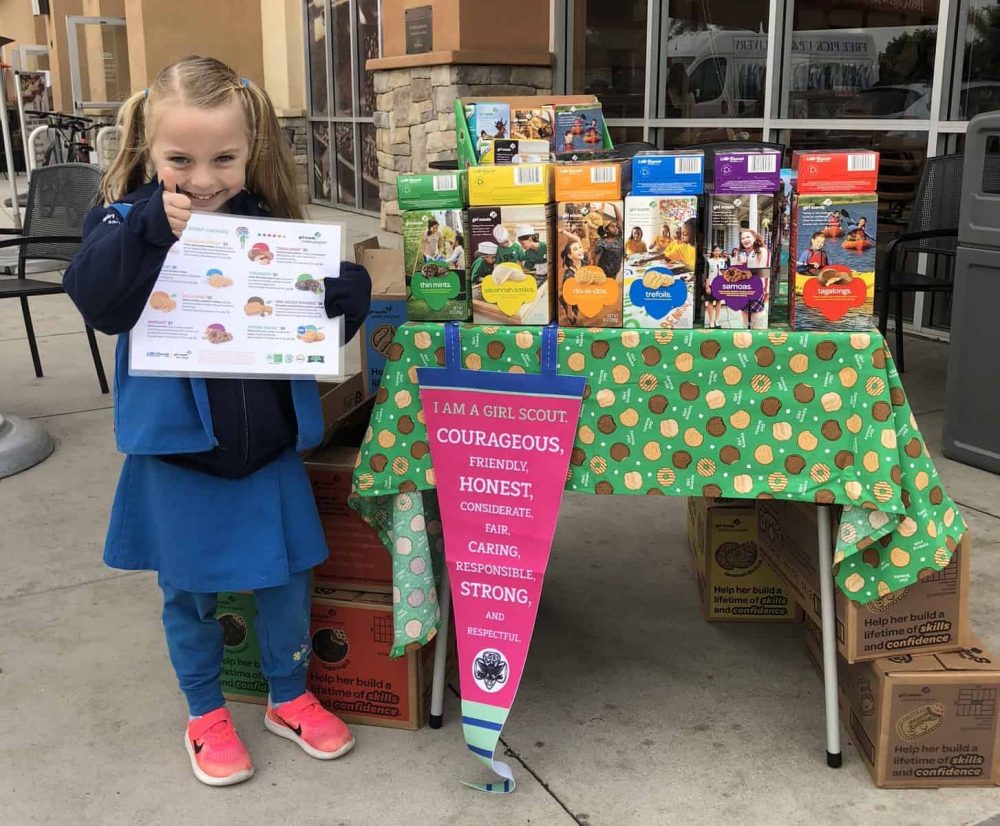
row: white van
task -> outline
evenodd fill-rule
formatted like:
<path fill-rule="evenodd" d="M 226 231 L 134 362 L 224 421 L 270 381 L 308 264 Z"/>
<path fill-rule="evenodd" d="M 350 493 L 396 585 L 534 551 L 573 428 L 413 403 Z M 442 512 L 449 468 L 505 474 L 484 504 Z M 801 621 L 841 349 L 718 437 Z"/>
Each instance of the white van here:
<path fill-rule="evenodd" d="M 768 35 L 749 31 L 710 30 L 685 34 L 670 39 L 667 46 L 668 63 L 680 62 L 687 67 L 691 94 L 694 99 L 692 117 L 762 117 Z M 789 117 L 833 117 L 838 106 L 857 93 L 876 84 L 878 80 L 878 55 L 872 36 L 859 30 L 816 30 L 795 32 L 792 39 L 791 68 L 786 77 L 789 84 Z"/>

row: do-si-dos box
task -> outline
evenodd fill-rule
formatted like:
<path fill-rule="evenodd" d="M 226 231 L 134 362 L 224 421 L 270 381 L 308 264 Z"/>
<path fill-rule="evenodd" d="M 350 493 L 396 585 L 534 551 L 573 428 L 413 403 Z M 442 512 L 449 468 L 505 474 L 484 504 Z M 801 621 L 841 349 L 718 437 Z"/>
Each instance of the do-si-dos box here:
<path fill-rule="evenodd" d="M 850 666 L 838 657 L 838 679 L 842 720 L 850 731 L 851 739 L 878 788 L 926 788 L 1000 785 L 1000 731 L 997 701 L 1000 690 L 1000 663 L 973 633 L 966 648 L 937 654 L 892 656 Z M 806 654 L 822 674 L 822 647 L 820 626 L 806 618 Z"/>
<path fill-rule="evenodd" d="M 704 153 L 696 150 L 688 151 L 641 152 L 632 157 L 632 195 L 701 195 L 704 191 Z"/>
<path fill-rule="evenodd" d="M 715 153 L 713 163 L 713 193 L 718 194 L 760 194 L 777 192 L 780 187 L 780 153 L 776 150 L 762 150 L 760 151 L 728 151 Z"/>
<path fill-rule="evenodd" d="M 552 251 L 554 222 L 554 206 L 542 205 L 472 207 L 469 211 L 473 319 L 475 323 L 524 325 L 547 324 L 555 319 L 555 290 Z"/>
<path fill-rule="evenodd" d="M 400 174 L 396 180 L 398 202 L 401 210 L 415 210 L 461 208 L 467 204 L 467 173 L 463 170 L 445 173 L 415 174 Z"/>
<path fill-rule="evenodd" d="M 801 194 L 842 193 L 872 193 L 877 190 L 879 153 L 872 150 L 827 150 L 823 151 L 794 151 L 792 157 L 792 168 L 796 178 L 795 189 Z"/>
<path fill-rule="evenodd" d="M 392 568 L 391 557 L 378 535 L 348 503 L 358 451 L 355 447 L 331 445 L 309 456 L 305 464 L 329 553 L 328 559 L 314 569 L 314 582 L 330 587 L 369 591 L 389 592 L 392 587 Z"/>
<path fill-rule="evenodd" d="M 462 209 L 437 209 L 433 210 L 408 210 L 402 213 L 402 223 L 408 319 L 418 321 L 468 321 L 470 317 L 470 296 L 467 265 L 465 213 Z"/>
<path fill-rule="evenodd" d="M 469 169 L 469 204 L 475 206 L 496 206 L 546 204 L 552 201 L 552 186 L 551 163 L 523 163 L 517 164 L 473 167 Z"/>
<path fill-rule="evenodd" d="M 553 167 L 555 198 L 556 202 L 597 201 L 609 201 L 620 200 L 627 191 L 631 172 L 631 164 L 627 161 L 610 159 L 557 163 Z"/>
<path fill-rule="evenodd" d="M 256 613 L 253 593 L 240 593 L 229 592 L 218 594 L 215 618 L 222 628 L 224 648 L 221 678 L 222 694 L 229 700 L 243 702 L 265 703 L 268 695 L 268 685 L 262 674 L 261 667 L 259 639 L 255 625 Z"/>
<path fill-rule="evenodd" d="M 956 549 L 949 565 L 939 571 L 928 570 L 915 584 L 862 605 L 850 600 L 837 588 L 835 595 L 837 649 L 851 663 L 874 660 L 880 657 L 912 655 L 956 650 L 968 645 L 969 542 L 967 536 Z M 815 622 L 821 623 L 820 584 L 816 507 L 808 504 L 773 500 L 758 500 L 758 543 L 766 559 L 787 584 L 796 600 Z M 876 575 L 880 569 L 883 550 L 876 544 L 859 556 L 861 565 Z"/>
<path fill-rule="evenodd" d="M 878 210 L 876 194 L 818 194 L 804 195 L 796 193 L 792 196 L 789 274 L 790 320 L 795 330 L 841 331 L 866 331 L 871 330 L 874 302 Z"/>
<path fill-rule="evenodd" d="M 365 378 L 367 396 L 375 395 L 380 385 L 389 348 L 399 326 L 407 321 L 407 301 L 402 250 L 381 248 L 378 238 L 374 237 L 355 244 L 355 260 L 368 270 L 372 283 L 372 293 L 370 309 L 361 329 L 361 349 L 362 371 Z"/>
<path fill-rule="evenodd" d="M 703 614 L 707 621 L 767 622 L 800 621 L 801 613 L 781 579 L 761 555 L 757 543 L 757 516 L 754 501 L 688 497 L 688 542 Z"/>
<path fill-rule="evenodd" d="M 625 255 L 623 315 L 623 326 L 647 328 L 692 328 L 694 319 L 694 300 L 698 229 L 698 198 L 691 196 L 633 196 L 625 198 Z"/>
<path fill-rule="evenodd" d="M 559 322 L 560 326 L 616 328 L 622 325 L 624 240 L 623 201 L 606 201 L 562 202 L 557 205 L 557 257 Z"/>
<path fill-rule="evenodd" d="M 307 683 L 322 705 L 348 722 L 402 729 L 416 730 L 423 727 L 428 717 L 434 652 L 434 645 L 424 646 L 395 659 L 390 658 L 394 632 L 391 595 L 362 593 L 314 587 L 311 614 L 312 653 Z"/>
<path fill-rule="evenodd" d="M 705 328 L 740 329 L 767 329 L 772 286 L 771 273 L 778 253 L 775 247 L 776 197 L 772 194 L 709 195 L 708 217 L 709 221 L 705 251 L 704 318 Z"/>

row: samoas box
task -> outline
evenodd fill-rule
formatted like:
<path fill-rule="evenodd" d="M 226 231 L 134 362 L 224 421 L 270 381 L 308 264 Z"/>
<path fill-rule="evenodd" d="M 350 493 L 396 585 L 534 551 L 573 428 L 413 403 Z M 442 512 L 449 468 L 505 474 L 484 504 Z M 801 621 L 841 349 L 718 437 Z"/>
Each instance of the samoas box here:
<path fill-rule="evenodd" d="M 460 209 L 425 209 L 421 210 L 407 210 L 402 213 L 402 223 L 408 319 L 416 321 L 468 321 L 470 317 L 470 296 L 466 255 L 467 234 L 465 227 L 465 212 Z"/>
<path fill-rule="evenodd" d="M 624 241 L 623 201 L 560 202 L 557 207 L 558 239 L 557 261 L 559 322 L 560 326 L 613 328 L 622 326 Z"/>
<path fill-rule="evenodd" d="M 698 211 L 698 198 L 693 196 L 654 197 L 633 195 L 625 198 L 625 246 L 623 326 L 629 328 L 692 328 L 694 319 L 694 286 L 697 261 Z"/>

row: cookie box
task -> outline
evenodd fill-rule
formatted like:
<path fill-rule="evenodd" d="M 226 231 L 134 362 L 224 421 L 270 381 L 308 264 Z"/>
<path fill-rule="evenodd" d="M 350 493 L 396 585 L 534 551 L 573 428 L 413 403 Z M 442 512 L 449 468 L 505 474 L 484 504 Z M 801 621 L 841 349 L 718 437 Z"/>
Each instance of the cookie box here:
<path fill-rule="evenodd" d="M 754 502 L 689 497 L 687 501 L 689 550 L 698 588 L 703 616 L 710 621 L 770 622 L 801 621 L 801 612 L 781 579 L 761 555 L 757 543 L 757 516 Z"/>
<path fill-rule="evenodd" d="M 354 244 L 355 260 L 368 270 L 372 283 L 372 293 L 370 311 L 361 327 L 361 361 L 367 396 L 372 396 L 377 392 L 384 371 L 388 349 L 393 340 L 397 328 L 407 320 L 407 303 L 402 250 L 382 248 L 376 236 Z"/>
<path fill-rule="evenodd" d="M 603 137 L 605 130 L 604 118 L 601 103 L 593 104 L 571 104 L 555 106 L 555 150 L 557 154 L 573 154 L 605 149 Z"/>
<path fill-rule="evenodd" d="M 715 152 L 713 160 L 713 193 L 718 194 L 760 194 L 777 192 L 781 184 L 780 172 L 781 152 L 765 149 L 758 151 L 735 151 Z"/>
<path fill-rule="evenodd" d="M 775 231 L 777 225 L 776 198 L 771 194 L 741 194 L 737 195 L 711 195 L 708 200 L 708 228 L 705 234 L 705 272 L 702 296 L 705 328 L 740 329 L 766 329 L 768 325 L 776 238 Z"/>
<path fill-rule="evenodd" d="M 554 146 L 555 134 L 554 130 L 555 118 L 553 105 L 544 105 L 539 107 L 524 107 L 514 106 L 511 110 L 511 126 L 510 137 L 514 139 L 544 142 L 547 146 L 546 152 L 551 152 Z"/>
<path fill-rule="evenodd" d="M 838 650 L 850 663 L 873 660 L 888 656 L 904 656 L 956 650 L 969 644 L 968 604 L 969 584 L 969 541 L 967 536 L 955 550 L 951 563 L 940 571 L 928 571 L 918 583 L 864 605 L 851 601 L 837 588 L 835 595 Z M 794 598 L 815 622 L 821 623 L 816 506 L 809 504 L 758 499 L 758 544 L 764 556 L 789 587 Z M 881 564 L 877 543 L 863 555 L 862 565 Z"/>
<path fill-rule="evenodd" d="M 704 191 L 704 154 L 699 150 L 683 151 L 641 152 L 632 157 L 632 187 L 631 191 L 633 195 L 701 195 Z"/>
<path fill-rule="evenodd" d="M 504 139 L 510 137 L 510 123 L 511 115 L 510 106 L 507 102 L 493 101 L 482 101 L 465 105 L 465 119 L 472 142 L 477 146 L 477 156 L 481 153 L 480 149 L 485 147 L 488 141 L 495 139 Z"/>
<path fill-rule="evenodd" d="M 801 194 L 834 193 L 872 193 L 877 190 L 879 159 L 879 153 L 872 150 L 826 150 L 822 151 L 795 151 L 792 155 L 792 167 L 796 180 L 796 190 Z"/>
<path fill-rule="evenodd" d="M 565 202 L 557 204 L 557 258 L 559 322 L 560 326 L 613 328 L 622 326 L 624 241 L 623 201 L 606 201 Z"/>
<path fill-rule="evenodd" d="M 991 786 L 1000 785 L 1000 727 L 998 723 L 997 695 L 1000 690 L 1000 661 L 972 634 L 968 646 L 955 651 L 933 655 L 895 656 L 849 666 L 838 657 L 838 677 L 842 722 L 877 787 L 883 788 L 934 788 Z M 808 618 L 806 624 L 806 654 L 822 674 L 822 647 L 820 626 Z"/>
<path fill-rule="evenodd" d="M 623 326 L 651 328 L 693 328 L 698 226 L 697 220 L 698 198 L 689 196 L 633 196 L 625 198 L 625 276 L 623 307 Z"/>
<path fill-rule="evenodd" d="M 551 163 L 530 163 L 472 167 L 469 171 L 469 204 L 476 206 L 493 206 L 543 204 L 552 202 L 552 186 Z"/>
<path fill-rule="evenodd" d="M 873 324 L 878 211 L 876 194 L 803 194 L 793 193 L 791 209 L 791 241 L 789 253 L 789 290 L 791 325 L 796 330 L 832 330 L 869 331 Z"/>
<path fill-rule="evenodd" d="M 630 179 L 631 165 L 628 161 L 616 160 L 595 160 L 595 161 L 561 162 L 553 166 L 555 200 L 559 202 L 620 200 L 628 190 L 628 183 Z"/>
<path fill-rule="evenodd" d="M 553 256 L 554 205 L 538 205 L 471 207 L 469 211 L 473 322 L 486 324 L 547 324 L 555 319 L 555 292 Z"/>
<path fill-rule="evenodd" d="M 462 209 L 444 209 L 440 210 L 407 210 L 402 213 L 402 226 L 408 319 L 418 321 L 468 321 L 470 316 L 470 293 L 468 284 L 466 214 Z"/>
<path fill-rule="evenodd" d="M 479 162 L 484 165 L 505 165 L 531 163 L 544 163 L 550 161 L 550 147 L 545 141 L 521 139 L 498 139 L 489 141 L 485 145 Z"/>
<path fill-rule="evenodd" d="M 400 174 L 396 180 L 398 202 L 401 210 L 424 209 L 461 208 L 467 203 L 467 173 L 463 170 L 447 173 L 413 174 Z"/>
<path fill-rule="evenodd" d="M 221 678 L 221 685 L 224 697 L 229 700 L 242 702 L 267 703 L 268 685 L 262 674 L 261 667 L 259 639 L 255 625 L 256 611 L 253 593 L 219 593 L 217 598 L 216 619 L 222 627 L 224 648 Z"/>

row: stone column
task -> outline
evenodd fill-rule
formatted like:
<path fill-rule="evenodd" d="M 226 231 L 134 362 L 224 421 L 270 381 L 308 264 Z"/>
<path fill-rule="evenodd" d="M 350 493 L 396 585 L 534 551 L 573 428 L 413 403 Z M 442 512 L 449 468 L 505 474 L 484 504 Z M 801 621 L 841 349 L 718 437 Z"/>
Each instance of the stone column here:
<path fill-rule="evenodd" d="M 379 70 L 374 71 L 374 89 L 377 96 L 374 117 L 378 155 L 382 229 L 401 234 L 401 219 L 396 194 L 395 180 L 400 173 L 423 173 L 428 171 L 428 162 L 455 158 L 456 144 L 454 104 L 457 98 L 551 94 L 553 70 L 549 67 L 446 64 L 441 65 Z"/>

